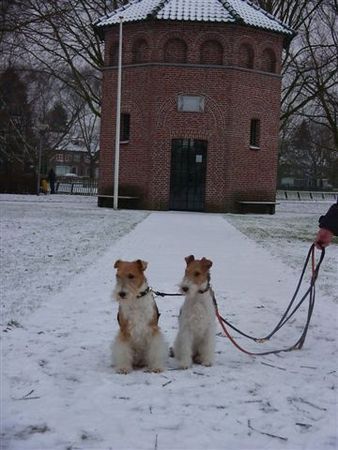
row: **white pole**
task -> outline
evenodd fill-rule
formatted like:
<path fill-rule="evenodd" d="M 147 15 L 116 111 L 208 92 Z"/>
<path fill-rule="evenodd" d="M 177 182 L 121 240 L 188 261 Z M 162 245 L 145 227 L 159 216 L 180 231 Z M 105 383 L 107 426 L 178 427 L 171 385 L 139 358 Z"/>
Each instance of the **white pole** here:
<path fill-rule="evenodd" d="M 119 38 L 119 44 L 118 67 L 117 94 L 116 121 L 116 127 L 115 150 L 114 177 L 114 202 L 113 206 L 115 210 L 118 209 L 118 194 L 119 172 L 119 167 L 120 145 L 120 127 L 121 105 L 121 95 L 122 73 L 122 29 L 123 17 L 120 17 Z"/>

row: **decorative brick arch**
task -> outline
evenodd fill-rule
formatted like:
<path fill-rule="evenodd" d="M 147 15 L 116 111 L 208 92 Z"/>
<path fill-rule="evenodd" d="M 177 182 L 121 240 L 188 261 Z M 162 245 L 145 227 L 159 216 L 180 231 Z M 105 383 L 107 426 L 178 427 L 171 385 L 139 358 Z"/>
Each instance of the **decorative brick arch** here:
<path fill-rule="evenodd" d="M 215 43 L 214 50 L 216 46 L 220 50 L 222 50 L 222 60 L 221 65 L 225 65 L 228 62 L 230 54 L 229 47 L 229 41 L 225 38 L 224 34 L 215 32 L 205 32 L 199 34 L 194 42 L 192 46 L 192 52 L 195 56 L 193 63 L 204 64 L 202 61 L 202 48 L 205 44 L 210 42 Z M 215 64 L 207 62 L 206 64 Z"/>
<path fill-rule="evenodd" d="M 277 60 L 275 52 L 271 47 L 267 47 L 261 52 L 260 63 L 260 69 L 265 72 L 274 73 L 276 73 L 277 69 Z"/>
<path fill-rule="evenodd" d="M 150 51 L 148 41 L 143 37 L 139 38 L 133 42 L 131 51 L 132 53 L 132 63 L 136 64 L 139 63 L 149 62 L 150 58 Z"/>
<path fill-rule="evenodd" d="M 167 121 L 167 117 L 174 112 L 177 108 L 177 99 L 172 97 L 171 97 L 166 100 L 166 101 L 161 103 L 159 107 L 159 109 L 156 114 L 156 129 L 164 129 L 166 121 Z"/>
<path fill-rule="evenodd" d="M 248 69 L 254 69 L 255 65 L 255 53 L 254 48 L 251 42 L 246 41 L 242 41 L 238 47 L 237 54 L 237 65 Z"/>
<path fill-rule="evenodd" d="M 212 39 L 208 39 L 201 44 L 200 51 L 200 63 L 202 64 L 219 65 L 223 65 L 224 57 L 224 52 L 222 44 L 218 40 Z"/>
<path fill-rule="evenodd" d="M 188 47 L 185 41 L 181 38 L 174 37 L 168 39 L 164 46 L 163 50 L 164 62 L 171 63 L 186 63 L 187 59 Z"/>

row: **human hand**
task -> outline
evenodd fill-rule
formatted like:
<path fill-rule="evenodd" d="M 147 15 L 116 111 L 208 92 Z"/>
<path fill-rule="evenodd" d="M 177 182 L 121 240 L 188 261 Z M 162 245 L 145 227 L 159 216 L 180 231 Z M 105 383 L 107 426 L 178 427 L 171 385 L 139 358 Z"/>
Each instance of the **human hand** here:
<path fill-rule="evenodd" d="M 317 249 L 321 249 L 327 247 L 331 242 L 333 237 L 333 233 L 329 230 L 324 228 L 320 228 L 317 234 L 315 241 L 315 245 Z"/>

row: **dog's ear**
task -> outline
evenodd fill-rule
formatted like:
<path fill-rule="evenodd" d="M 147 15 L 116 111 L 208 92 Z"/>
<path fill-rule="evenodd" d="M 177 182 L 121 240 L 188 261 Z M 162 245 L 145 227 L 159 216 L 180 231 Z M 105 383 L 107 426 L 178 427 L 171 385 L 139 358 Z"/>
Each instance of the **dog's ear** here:
<path fill-rule="evenodd" d="M 211 268 L 213 264 L 211 260 L 209 260 L 204 257 L 201 259 L 201 263 L 206 267 L 207 267 L 207 269 Z"/>
<path fill-rule="evenodd" d="M 190 255 L 186 257 L 185 260 L 188 266 L 192 261 L 193 261 L 195 260 L 194 255 Z"/>
<path fill-rule="evenodd" d="M 121 262 L 121 260 L 116 260 L 114 264 L 114 267 L 116 270 L 119 266 Z"/>
<path fill-rule="evenodd" d="M 136 262 L 141 270 L 144 271 L 145 271 L 148 265 L 149 264 L 145 261 L 138 259 Z"/>

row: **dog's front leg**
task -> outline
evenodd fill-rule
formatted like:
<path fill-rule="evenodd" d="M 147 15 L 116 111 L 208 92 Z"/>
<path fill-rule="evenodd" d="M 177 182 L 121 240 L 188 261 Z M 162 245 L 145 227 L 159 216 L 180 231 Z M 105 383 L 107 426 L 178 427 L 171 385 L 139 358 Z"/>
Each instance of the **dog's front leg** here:
<path fill-rule="evenodd" d="M 168 346 L 165 341 L 161 332 L 157 330 L 153 335 L 150 341 L 146 356 L 147 362 L 147 366 L 149 371 L 157 373 L 162 372 L 164 369 L 168 353 Z"/>
<path fill-rule="evenodd" d="M 133 353 L 130 345 L 128 341 L 122 339 L 120 335 L 118 335 L 115 340 L 112 347 L 113 355 L 113 359 L 115 366 L 116 372 L 121 374 L 125 374 L 129 373 L 132 369 L 133 361 Z"/>
<path fill-rule="evenodd" d="M 183 332 L 179 331 L 174 344 L 174 354 L 178 362 L 181 369 L 187 369 L 192 366 L 193 348 L 192 350 L 193 338 L 191 332 L 187 331 Z"/>
<path fill-rule="evenodd" d="M 199 359 L 199 363 L 205 366 L 212 366 L 214 362 L 215 350 L 215 331 L 213 327 L 207 331 L 207 332 L 198 349 Z"/>

